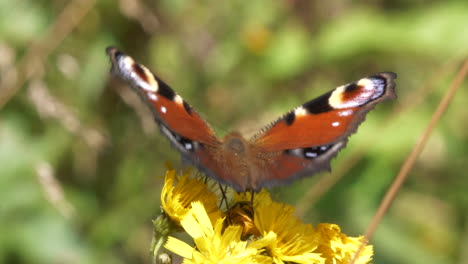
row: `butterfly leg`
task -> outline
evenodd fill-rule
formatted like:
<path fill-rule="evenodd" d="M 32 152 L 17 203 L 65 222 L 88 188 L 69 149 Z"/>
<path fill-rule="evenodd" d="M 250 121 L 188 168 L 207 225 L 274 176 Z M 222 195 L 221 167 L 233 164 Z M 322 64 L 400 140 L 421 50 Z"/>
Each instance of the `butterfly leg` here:
<path fill-rule="evenodd" d="M 225 189 L 223 189 L 223 185 L 219 183 L 219 188 L 221 192 L 222 197 L 219 205 L 219 207 L 220 209 L 223 203 L 224 200 L 226 208 L 227 209 L 229 209 L 227 196 L 226 195 L 227 190 L 228 186 L 225 186 Z"/>

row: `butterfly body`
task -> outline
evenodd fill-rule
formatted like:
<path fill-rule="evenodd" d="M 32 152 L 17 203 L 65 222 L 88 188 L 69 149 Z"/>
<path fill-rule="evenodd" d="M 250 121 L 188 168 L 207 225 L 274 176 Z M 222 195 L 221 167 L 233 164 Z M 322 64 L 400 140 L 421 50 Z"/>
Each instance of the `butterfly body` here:
<path fill-rule="evenodd" d="M 380 73 L 337 88 L 294 109 L 261 130 L 251 138 L 247 139 L 235 131 L 220 140 L 211 128 L 188 103 L 166 84 L 144 66 L 137 63 L 129 56 L 114 48 L 108 48 L 107 52 L 111 59 L 113 72 L 131 85 L 149 107 L 162 132 L 181 153 L 183 158 L 193 164 L 206 174 L 218 181 L 230 185 L 238 191 L 252 190 L 257 191 L 263 187 L 277 185 L 324 170 L 330 170 L 330 161 L 345 145 L 350 134 L 354 133 L 369 111 L 379 102 L 395 97 L 393 80 L 397 77 L 394 73 Z"/>

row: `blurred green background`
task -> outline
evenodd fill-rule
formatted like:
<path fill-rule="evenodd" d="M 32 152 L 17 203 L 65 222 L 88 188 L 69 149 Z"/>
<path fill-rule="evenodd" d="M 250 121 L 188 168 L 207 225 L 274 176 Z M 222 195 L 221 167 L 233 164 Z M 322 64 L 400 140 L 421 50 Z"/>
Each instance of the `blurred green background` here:
<path fill-rule="evenodd" d="M 167 160 L 179 167 L 179 155 L 159 132 L 146 108 L 128 88 L 109 74 L 110 65 L 103 49 L 110 45 L 117 46 L 153 70 L 194 106 L 222 136 L 232 129 L 251 134 L 290 109 L 335 87 L 379 71 L 397 72 L 397 100 L 382 104 L 369 114 L 366 121 L 333 163 L 333 172 L 307 178 L 272 190 L 275 199 L 298 205 L 298 215 L 308 223 L 330 222 L 339 224 L 346 234 L 356 236 L 364 233 L 386 190 L 426 125 L 468 53 L 468 1 L 403 1 L 325 1 L 263 0 L 241 1 L 138 0 L 70 1 L 24 0 L 16 1 L 0 0 L 0 263 L 150 263 L 148 252 L 152 235 L 151 222 L 159 213 L 159 195 Z M 371 243 L 375 246 L 374 263 L 468 263 L 468 112 L 467 108 L 468 84 L 464 82 L 377 231 Z"/>

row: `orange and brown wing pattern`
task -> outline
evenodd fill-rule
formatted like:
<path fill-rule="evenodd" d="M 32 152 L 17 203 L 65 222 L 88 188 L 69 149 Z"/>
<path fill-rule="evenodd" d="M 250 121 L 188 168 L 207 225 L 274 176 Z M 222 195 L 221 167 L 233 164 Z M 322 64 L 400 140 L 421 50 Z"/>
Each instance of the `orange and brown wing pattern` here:
<path fill-rule="evenodd" d="M 300 106 L 282 117 L 256 135 L 252 141 L 255 145 L 259 146 L 268 151 L 277 151 L 289 149 L 305 148 L 310 147 L 330 144 L 348 136 L 356 130 L 358 126 L 364 119 L 366 113 L 372 109 L 378 103 L 385 100 L 395 98 L 394 87 L 395 85 L 393 81 L 397 76 L 393 73 L 382 73 L 345 85 L 341 86 Z"/>
<path fill-rule="evenodd" d="M 205 144 L 215 144 L 217 140 L 214 132 L 209 126 L 192 108 L 188 103 L 164 82 L 151 72 L 143 65 L 137 63 L 129 56 L 115 48 L 109 47 L 106 51 L 110 58 L 112 63 L 112 72 L 130 84 L 143 100 L 146 103 L 150 106 L 156 120 L 162 127 L 163 132 L 166 133 L 165 129 L 169 129 L 173 133 L 176 140 L 180 137 L 180 141 L 194 141 Z M 192 147 L 188 143 L 187 148 Z"/>
<path fill-rule="evenodd" d="M 383 72 L 339 87 L 302 105 L 285 115 L 263 130 L 252 139 L 252 144 L 266 152 L 282 152 L 271 161 L 271 165 L 267 170 L 263 186 L 274 185 L 303 176 L 310 175 L 316 172 L 330 169 L 330 161 L 346 144 L 349 135 L 355 132 L 360 124 L 364 121 L 366 114 L 380 102 L 397 97 L 394 91 L 396 74 L 389 72 Z"/>
<path fill-rule="evenodd" d="M 149 107 L 162 132 L 181 153 L 182 157 L 216 180 L 230 185 L 238 191 L 258 190 L 262 187 L 276 185 L 330 168 L 330 160 L 346 145 L 347 139 L 363 121 L 367 112 L 380 102 L 395 97 L 394 88 L 396 75 L 390 72 L 377 74 L 337 88 L 294 109 L 264 129 L 248 142 L 239 133 L 232 133 L 222 140 L 218 139 L 212 129 L 192 108 L 184 99 L 144 66 L 135 62 L 131 57 L 112 47 L 106 50 L 112 62 L 112 72 L 130 84 Z"/>

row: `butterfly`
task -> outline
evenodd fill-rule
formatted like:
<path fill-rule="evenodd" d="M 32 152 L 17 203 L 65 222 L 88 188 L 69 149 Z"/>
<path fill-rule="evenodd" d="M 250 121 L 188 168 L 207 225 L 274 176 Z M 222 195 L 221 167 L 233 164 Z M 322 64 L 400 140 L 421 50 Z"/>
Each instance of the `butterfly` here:
<path fill-rule="evenodd" d="M 324 170 L 330 170 L 330 161 L 346 145 L 349 135 L 355 132 L 367 113 L 377 104 L 388 99 L 396 98 L 394 80 L 397 74 L 390 72 L 382 72 L 336 88 L 292 110 L 259 131 L 251 138 L 247 139 L 237 132 L 233 132 L 221 139 L 217 137 L 214 131 L 187 102 L 164 82 L 149 70 L 121 51 L 110 46 L 106 51 L 112 63 L 111 71 L 129 84 L 140 96 L 150 109 L 163 134 L 168 138 L 174 147 L 180 151 L 182 159 L 192 164 L 202 172 L 219 182 L 229 185 L 239 192 L 250 191 L 258 191 L 262 188 L 286 183 L 304 176 L 311 175 Z"/>

